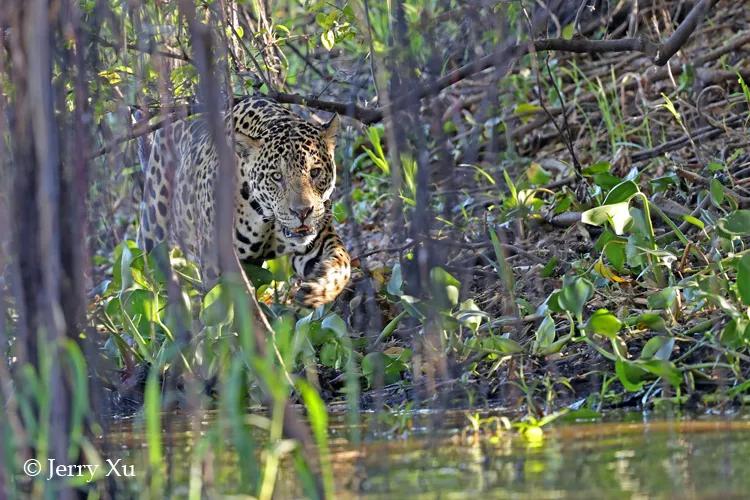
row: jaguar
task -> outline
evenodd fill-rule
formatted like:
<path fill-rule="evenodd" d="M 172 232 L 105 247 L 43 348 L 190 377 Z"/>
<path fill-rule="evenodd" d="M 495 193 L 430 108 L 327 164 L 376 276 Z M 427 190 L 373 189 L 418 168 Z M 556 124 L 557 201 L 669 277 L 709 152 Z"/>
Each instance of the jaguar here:
<path fill-rule="evenodd" d="M 337 114 L 323 124 L 312 123 L 281 104 L 267 97 L 250 96 L 236 102 L 225 117 L 227 141 L 234 146 L 235 162 L 233 241 L 239 260 L 257 265 L 282 255 L 290 255 L 294 271 L 301 280 L 295 299 L 304 306 L 315 307 L 332 302 L 346 286 L 350 277 L 350 258 L 340 237 L 334 229 L 331 205 L 336 178 L 334 153 L 340 121 Z M 150 251 L 161 242 L 182 248 L 186 256 L 199 264 L 203 285 L 206 289 L 219 280 L 214 233 L 215 221 L 214 199 L 219 168 L 218 155 L 206 121 L 197 116 L 176 121 L 151 134 L 141 160 L 145 171 L 138 242 L 145 251 Z"/>

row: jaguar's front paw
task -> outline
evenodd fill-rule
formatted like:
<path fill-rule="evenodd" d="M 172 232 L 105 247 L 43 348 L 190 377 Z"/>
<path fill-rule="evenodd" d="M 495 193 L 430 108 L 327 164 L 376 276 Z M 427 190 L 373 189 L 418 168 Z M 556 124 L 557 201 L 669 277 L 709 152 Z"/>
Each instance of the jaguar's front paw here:
<path fill-rule="evenodd" d="M 325 281 L 321 279 L 316 281 L 308 281 L 301 283 L 300 287 L 295 296 L 295 300 L 299 303 L 307 307 L 314 308 L 328 303 L 333 301 L 337 294 L 333 294 L 328 291 Z"/>
<path fill-rule="evenodd" d="M 299 289 L 296 294 L 295 299 L 298 303 L 311 308 L 317 307 L 334 301 L 339 294 L 343 291 L 347 284 L 349 279 L 349 269 L 345 268 L 333 273 L 333 269 L 323 277 L 302 282 Z"/>

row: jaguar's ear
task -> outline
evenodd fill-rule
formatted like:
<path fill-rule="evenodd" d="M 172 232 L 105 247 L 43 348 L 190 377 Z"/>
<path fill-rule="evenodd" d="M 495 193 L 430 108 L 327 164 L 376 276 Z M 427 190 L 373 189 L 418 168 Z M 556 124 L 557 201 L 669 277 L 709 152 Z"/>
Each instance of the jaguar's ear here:
<path fill-rule="evenodd" d="M 262 142 L 262 138 L 254 138 L 244 134 L 240 133 L 235 133 L 234 139 L 235 143 L 235 149 L 237 154 L 242 157 L 247 156 L 251 151 L 256 150 L 261 146 Z"/>
<path fill-rule="evenodd" d="M 336 141 L 336 137 L 339 129 L 340 123 L 339 114 L 334 114 L 329 121 L 322 125 L 322 137 L 332 154 L 335 149 Z"/>

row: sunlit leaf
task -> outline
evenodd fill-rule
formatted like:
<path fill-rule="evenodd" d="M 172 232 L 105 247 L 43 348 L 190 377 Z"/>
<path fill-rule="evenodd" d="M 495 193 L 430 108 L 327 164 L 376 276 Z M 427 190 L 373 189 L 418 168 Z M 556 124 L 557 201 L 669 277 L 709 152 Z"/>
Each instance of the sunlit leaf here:
<path fill-rule="evenodd" d="M 321 35 L 321 42 L 324 47 L 329 51 L 332 49 L 335 44 L 335 34 L 333 30 L 326 30 Z"/>
<path fill-rule="evenodd" d="M 703 229 L 705 228 L 705 224 L 699 219 L 693 216 L 689 215 L 683 215 L 683 220 L 699 228 L 699 229 Z"/>
<path fill-rule="evenodd" d="M 456 316 L 459 321 L 460 321 L 471 330 L 476 333 L 485 315 L 477 305 L 473 299 L 469 299 L 460 303 L 460 309 Z"/>
<path fill-rule="evenodd" d="M 599 309 L 591 315 L 586 325 L 586 329 L 603 336 L 614 339 L 622 328 L 622 322 L 612 313 L 605 309 Z"/>
<path fill-rule="evenodd" d="M 544 109 L 537 104 L 530 103 L 526 102 L 527 103 L 521 103 L 517 105 L 514 110 L 514 114 L 519 117 L 526 117 L 529 115 L 535 114 L 542 111 Z"/>
<path fill-rule="evenodd" d="M 607 266 L 599 259 L 594 265 L 594 269 L 603 277 L 608 280 L 617 283 L 623 283 L 628 281 L 627 279 L 623 278 L 618 275 Z"/>
<path fill-rule="evenodd" d="M 624 202 L 601 206 L 590 209 L 582 213 L 581 218 L 582 222 L 590 225 L 601 226 L 608 222 L 612 225 L 612 228 L 617 235 L 623 234 L 626 226 L 630 223 L 632 219 L 629 209 L 629 202 Z"/>

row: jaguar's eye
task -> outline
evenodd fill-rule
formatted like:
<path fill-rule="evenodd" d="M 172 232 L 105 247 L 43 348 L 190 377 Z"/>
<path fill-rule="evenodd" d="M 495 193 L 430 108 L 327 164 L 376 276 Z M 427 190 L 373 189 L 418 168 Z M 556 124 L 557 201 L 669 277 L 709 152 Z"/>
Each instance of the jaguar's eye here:
<path fill-rule="evenodd" d="M 322 172 L 322 169 L 320 168 L 313 168 L 312 170 L 311 168 L 310 175 L 312 179 L 314 179 L 318 177 Z"/>
<path fill-rule="evenodd" d="M 279 172 L 272 172 L 271 175 L 272 180 L 276 182 L 276 183 L 280 183 L 282 180 L 282 174 Z"/>

